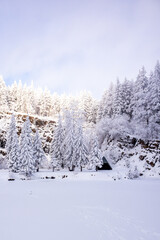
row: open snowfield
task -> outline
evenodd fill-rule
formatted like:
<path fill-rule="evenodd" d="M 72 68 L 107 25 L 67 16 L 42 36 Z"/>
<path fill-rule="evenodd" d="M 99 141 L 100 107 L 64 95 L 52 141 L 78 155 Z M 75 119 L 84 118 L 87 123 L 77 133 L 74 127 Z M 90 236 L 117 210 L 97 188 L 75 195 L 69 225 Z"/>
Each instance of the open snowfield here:
<path fill-rule="evenodd" d="M 89 173 L 69 173 L 70 177 L 61 179 L 60 173 L 49 173 L 57 177 L 54 179 L 43 179 L 24 181 L 17 180 L 12 182 L 7 181 L 7 171 L 0 170 L 0 239 L 3 240 L 34 240 L 112 240 L 160 240 L 160 180 L 156 179 L 144 180 L 121 180 L 111 181 L 107 180 L 105 171 L 94 176 Z"/>

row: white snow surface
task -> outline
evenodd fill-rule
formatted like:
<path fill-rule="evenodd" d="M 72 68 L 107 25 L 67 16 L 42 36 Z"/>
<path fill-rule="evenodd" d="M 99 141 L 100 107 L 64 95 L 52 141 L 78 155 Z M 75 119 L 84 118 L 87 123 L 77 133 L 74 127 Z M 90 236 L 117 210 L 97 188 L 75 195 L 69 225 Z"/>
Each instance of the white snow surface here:
<path fill-rule="evenodd" d="M 8 170 L 0 170 L 0 239 L 3 240 L 29 240 L 54 240 L 141 240 L 160 240 L 160 230 L 159 226 L 160 218 L 160 179 L 156 178 L 132 180 L 119 180 L 113 181 L 112 175 L 110 171 L 92 172 L 48 172 L 42 171 L 36 174 L 36 178 L 32 180 L 18 180 L 22 177 L 17 175 L 16 181 L 8 181 Z M 50 177 L 54 175 L 55 179 L 45 179 L 46 176 Z M 65 174 L 69 177 L 62 178 Z"/>

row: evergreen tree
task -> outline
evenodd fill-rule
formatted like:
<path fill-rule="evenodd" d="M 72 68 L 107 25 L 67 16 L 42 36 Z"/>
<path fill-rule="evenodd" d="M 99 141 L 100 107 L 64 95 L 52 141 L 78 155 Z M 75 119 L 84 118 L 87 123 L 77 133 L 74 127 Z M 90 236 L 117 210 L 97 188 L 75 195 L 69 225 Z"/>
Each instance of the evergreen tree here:
<path fill-rule="evenodd" d="M 133 95 L 133 82 L 126 79 L 125 80 L 121 86 L 121 92 L 120 90 L 121 98 L 121 113 L 123 114 L 127 114 L 130 118 L 131 120 L 132 114 L 131 102 Z"/>
<path fill-rule="evenodd" d="M 9 156 L 11 150 L 13 139 L 13 132 L 17 131 L 16 130 L 16 124 L 14 114 L 12 114 L 11 119 L 10 125 L 7 133 L 7 140 L 6 144 L 5 148 L 6 146 L 7 156 Z"/>
<path fill-rule="evenodd" d="M 102 100 L 99 102 L 97 112 L 96 123 L 98 123 L 103 117 L 103 113 L 104 99 L 104 94 L 102 97 Z"/>
<path fill-rule="evenodd" d="M 89 163 L 88 165 L 89 169 L 93 169 L 97 171 L 98 167 L 102 167 L 103 162 L 102 159 L 102 155 L 100 150 L 98 146 L 98 141 L 97 136 L 94 135 L 92 138 L 91 143 L 91 149 L 89 159 Z"/>
<path fill-rule="evenodd" d="M 28 116 L 23 126 L 22 133 L 21 132 L 20 150 L 21 150 L 20 157 L 20 170 L 23 174 L 24 172 L 26 176 L 30 177 L 35 170 L 35 163 L 33 147 L 31 133 L 32 132 L 30 126 L 30 121 Z"/>
<path fill-rule="evenodd" d="M 19 85 L 14 87 L 17 87 L 16 95 L 17 101 L 16 99 L 16 104 L 15 108 L 17 112 L 23 112 L 23 102 L 24 104 L 23 99 L 25 96 L 23 95 L 23 91 L 21 79 L 18 84 Z"/>
<path fill-rule="evenodd" d="M 28 110 L 28 96 L 27 95 L 28 91 L 27 86 L 25 83 L 24 86 L 22 90 L 22 107 L 20 107 L 22 112 L 27 113 L 27 115 L 29 111 Z"/>
<path fill-rule="evenodd" d="M 34 155 L 35 167 L 38 173 L 39 169 L 39 168 L 42 164 L 42 163 L 46 161 L 46 157 L 44 152 L 42 148 L 42 145 L 41 140 L 37 129 L 36 132 L 34 139 L 33 140 Z"/>
<path fill-rule="evenodd" d="M 113 112 L 114 116 L 117 116 L 122 114 L 123 105 L 122 98 L 122 86 L 119 81 L 119 79 L 117 79 L 116 87 L 115 88 L 114 101 Z"/>
<path fill-rule="evenodd" d="M 8 106 L 7 99 L 7 89 L 4 81 L 1 75 L 0 78 L 0 111 L 5 112 L 7 112 L 9 108 Z"/>
<path fill-rule="evenodd" d="M 59 115 L 58 123 L 56 129 L 55 128 L 53 139 L 51 145 L 50 153 L 51 157 L 51 162 L 52 160 L 54 164 L 54 160 L 55 158 L 57 162 L 58 160 L 58 165 L 55 166 L 64 168 L 64 164 L 63 149 L 64 133 L 64 129 L 62 125 L 61 116 Z"/>
<path fill-rule="evenodd" d="M 10 90 L 11 105 L 11 110 L 13 111 L 17 111 L 17 102 L 18 88 L 17 83 L 15 80 L 14 83 L 11 85 Z M 22 105 L 22 102 L 21 103 Z"/>
<path fill-rule="evenodd" d="M 19 146 L 18 135 L 17 135 L 15 119 L 14 115 L 12 115 L 11 120 L 10 126 L 7 135 L 7 140 L 6 144 L 7 156 L 9 170 L 13 172 L 18 172 L 19 168 L 20 154 Z"/>
<path fill-rule="evenodd" d="M 77 126 L 78 124 L 77 129 L 77 131 L 75 133 L 75 141 L 73 157 L 75 161 L 75 165 L 80 168 L 81 172 L 82 170 L 82 168 L 86 166 L 88 162 L 88 148 L 83 135 L 82 121 L 81 117 L 78 121 Z"/>
<path fill-rule="evenodd" d="M 111 82 L 110 88 L 109 86 L 109 90 L 106 90 L 102 98 L 102 102 L 100 103 L 102 106 L 102 117 L 107 117 L 111 118 L 113 116 L 114 110 L 114 86 Z"/>
<path fill-rule="evenodd" d="M 136 82 L 135 82 L 133 91 L 134 91 L 132 100 L 133 118 L 135 120 L 139 123 L 148 124 L 148 117 L 147 106 L 148 102 L 147 97 L 147 93 L 148 79 L 146 75 L 146 71 L 144 67 L 139 71 L 139 73 Z"/>
<path fill-rule="evenodd" d="M 93 117 L 93 115 L 94 101 L 91 95 L 92 94 L 86 91 L 85 91 L 81 93 L 80 96 L 80 105 L 79 103 L 80 107 L 79 105 L 80 110 L 84 112 L 84 116 L 86 121 L 89 122 L 93 122 L 94 115 Z"/>
<path fill-rule="evenodd" d="M 8 166 L 10 171 L 15 172 L 19 172 L 20 166 L 20 154 L 19 143 L 18 136 L 16 131 L 14 131 L 13 134 L 13 139 L 10 153 L 9 154 L 9 159 Z"/>
<path fill-rule="evenodd" d="M 60 98 L 57 93 L 54 93 L 52 97 L 53 111 L 53 115 L 56 115 L 60 113 Z M 63 105 L 64 110 L 65 108 L 65 106 Z"/>
<path fill-rule="evenodd" d="M 43 116 L 47 116 L 47 117 L 52 115 L 53 113 L 53 106 L 52 97 L 48 89 L 45 89 L 42 95 L 41 102 L 41 115 Z"/>
<path fill-rule="evenodd" d="M 64 159 L 65 167 L 66 165 L 69 169 L 70 170 L 74 170 L 75 166 L 75 153 L 74 155 L 75 147 L 75 128 L 74 115 L 72 111 L 72 115 L 68 110 L 65 114 L 65 138 L 63 143 L 64 155 Z"/>
<path fill-rule="evenodd" d="M 155 69 L 153 73 L 151 73 L 149 80 L 147 96 L 148 102 L 148 110 L 147 108 L 149 120 L 150 126 L 150 137 L 159 139 L 160 135 L 160 65 L 158 61 L 155 67 Z"/>
<path fill-rule="evenodd" d="M 60 167 L 58 159 L 55 157 L 54 158 L 54 154 L 52 154 L 51 163 L 51 164 L 53 171 L 53 173 L 56 168 L 59 169 Z"/>

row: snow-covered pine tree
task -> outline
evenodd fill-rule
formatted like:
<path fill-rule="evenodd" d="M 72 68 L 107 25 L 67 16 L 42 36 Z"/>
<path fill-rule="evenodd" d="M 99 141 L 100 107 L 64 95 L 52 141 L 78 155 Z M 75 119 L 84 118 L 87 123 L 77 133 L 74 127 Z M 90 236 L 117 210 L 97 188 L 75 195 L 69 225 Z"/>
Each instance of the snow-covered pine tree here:
<path fill-rule="evenodd" d="M 14 115 L 12 115 L 11 120 L 11 121 L 7 135 L 6 149 L 7 151 L 7 159 L 8 163 L 9 171 L 16 172 L 18 172 L 19 168 L 20 155 L 19 144 L 18 135 L 17 135 L 15 119 Z"/>
<path fill-rule="evenodd" d="M 28 177 L 30 177 L 35 170 L 35 163 L 33 147 L 31 133 L 32 132 L 30 126 L 30 121 L 28 115 L 27 118 L 23 126 L 22 133 L 21 132 L 20 149 L 20 172 L 25 174 Z"/>
<path fill-rule="evenodd" d="M 93 98 L 90 92 L 84 91 L 82 93 L 81 91 L 79 102 L 79 106 L 80 110 L 84 112 L 84 116 L 86 121 L 89 122 L 93 122 L 93 118 L 94 118 L 93 114 L 94 102 Z"/>
<path fill-rule="evenodd" d="M 28 96 L 27 95 L 28 89 L 26 84 L 24 84 L 22 91 L 22 109 L 21 107 L 22 112 L 27 113 L 28 113 Z"/>
<path fill-rule="evenodd" d="M 96 100 L 93 101 L 92 114 L 92 121 L 95 125 L 96 123 L 98 110 L 99 104 L 98 106 L 98 101 Z"/>
<path fill-rule="evenodd" d="M 52 154 L 51 162 L 50 162 L 54 173 L 55 169 L 59 169 L 60 167 L 58 159 L 55 157 L 54 158 L 54 154 Z"/>
<path fill-rule="evenodd" d="M 89 158 L 88 168 L 91 169 L 93 169 L 97 171 L 98 169 L 98 167 L 102 167 L 103 161 L 102 162 L 102 157 L 101 150 L 99 149 L 97 136 L 95 135 L 93 135 L 91 141 L 91 148 Z"/>
<path fill-rule="evenodd" d="M 103 102 L 104 98 L 103 97 L 104 96 L 103 94 L 101 101 L 98 103 L 97 111 L 96 122 L 97 124 L 103 117 Z"/>
<path fill-rule="evenodd" d="M 133 111 L 133 119 L 137 121 L 138 123 L 142 123 L 147 125 L 148 123 L 148 117 L 147 106 L 148 102 L 147 97 L 147 93 L 148 79 L 146 75 L 146 71 L 144 67 L 139 71 L 136 82 L 134 83 L 133 94 L 132 103 L 131 103 Z"/>
<path fill-rule="evenodd" d="M 155 67 L 155 68 L 155 69 L 153 73 L 151 73 L 149 80 L 147 95 L 148 103 L 148 110 L 147 108 L 149 118 L 149 122 L 150 126 L 149 125 L 150 131 L 150 138 L 154 138 L 159 139 L 160 135 L 160 64 L 158 61 Z"/>
<path fill-rule="evenodd" d="M 43 165 L 42 164 L 46 161 L 46 156 L 43 150 L 41 141 L 38 130 L 36 130 L 36 133 L 33 139 L 33 145 L 34 153 L 35 167 L 37 172 L 39 172 L 39 167 Z"/>
<path fill-rule="evenodd" d="M 5 148 L 6 148 L 7 153 L 7 157 L 8 157 L 11 150 L 13 138 L 13 133 L 16 129 L 16 125 L 14 113 L 13 115 L 12 113 L 10 125 L 8 130 L 7 133 L 7 139 Z"/>
<path fill-rule="evenodd" d="M 16 96 L 16 103 L 15 110 L 18 112 L 23 112 L 23 98 L 26 96 L 23 95 L 23 91 L 22 84 L 21 80 L 20 80 L 17 87 Z M 15 86 L 16 88 L 16 85 Z"/>
<path fill-rule="evenodd" d="M 131 100 L 133 96 L 133 82 L 128 80 L 125 77 L 125 80 L 121 86 L 121 92 L 120 90 L 121 100 L 121 107 L 122 105 L 121 112 L 123 114 L 127 114 L 131 119 L 132 115 Z"/>
<path fill-rule="evenodd" d="M 68 167 L 70 171 L 73 171 L 75 167 L 75 153 L 74 155 L 75 147 L 75 127 L 74 116 L 73 112 L 71 113 L 68 111 L 66 111 L 65 116 L 65 136 L 62 147 L 64 152 L 64 165 Z"/>
<path fill-rule="evenodd" d="M 102 100 L 100 103 L 102 106 L 101 105 L 99 109 L 101 109 L 102 115 L 102 117 L 100 118 L 107 117 L 111 118 L 113 116 L 114 102 L 114 94 L 115 92 L 113 83 L 112 82 L 109 88 L 109 90 L 106 90 L 103 95 Z"/>
<path fill-rule="evenodd" d="M 77 128 L 75 132 L 75 141 L 73 157 L 75 161 L 75 165 L 80 168 L 81 172 L 82 170 L 82 168 L 86 166 L 88 163 L 88 156 L 89 154 L 87 145 L 83 135 L 82 120 L 80 117 L 77 122 Z"/>
<path fill-rule="evenodd" d="M 60 113 L 60 98 L 57 93 L 54 93 L 52 97 L 52 102 L 53 106 L 52 111 L 53 109 L 53 114 L 54 116 Z"/>
<path fill-rule="evenodd" d="M 122 114 L 122 110 L 123 106 L 122 103 L 123 105 L 122 100 L 122 86 L 119 81 L 119 80 L 118 78 L 116 84 L 115 88 L 114 101 L 113 108 L 113 112 L 114 116 L 118 116 Z"/>
<path fill-rule="evenodd" d="M 13 138 L 11 150 L 9 154 L 9 160 L 8 164 L 9 170 L 16 173 L 19 172 L 20 166 L 20 154 L 19 141 L 18 136 L 16 131 L 14 131 L 13 134 Z"/>
<path fill-rule="evenodd" d="M 7 101 L 7 89 L 4 81 L 2 76 L 0 76 L 0 111 L 7 112 L 9 108 Z"/>
<path fill-rule="evenodd" d="M 11 111 L 17 111 L 17 94 L 18 88 L 16 80 L 10 87 L 9 90 L 11 100 L 10 101 L 10 107 Z"/>
<path fill-rule="evenodd" d="M 54 132 L 53 140 L 52 141 L 50 151 L 51 159 L 51 163 L 52 161 L 54 166 L 55 164 L 55 158 L 57 162 L 56 164 L 56 167 L 60 168 L 60 167 L 64 168 L 64 162 L 63 149 L 64 133 L 64 129 L 62 125 L 62 122 L 61 117 L 59 114 L 58 123 Z"/>
<path fill-rule="evenodd" d="M 40 103 L 41 107 L 41 115 L 44 116 L 48 116 L 46 117 L 53 115 L 53 104 L 52 97 L 49 90 L 46 88 L 45 89 L 41 97 L 41 105 Z"/>

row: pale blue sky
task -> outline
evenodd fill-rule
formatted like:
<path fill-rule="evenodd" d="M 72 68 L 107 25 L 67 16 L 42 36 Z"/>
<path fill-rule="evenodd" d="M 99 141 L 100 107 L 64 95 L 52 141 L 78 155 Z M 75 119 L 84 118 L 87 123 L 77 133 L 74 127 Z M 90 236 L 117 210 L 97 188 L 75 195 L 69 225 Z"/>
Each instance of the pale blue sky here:
<path fill-rule="evenodd" d="M 80 91 L 85 89 L 91 91 L 95 97 L 99 97 L 109 85 L 111 81 L 115 81 L 118 76 L 121 81 L 126 77 L 130 79 L 136 77 L 139 69 L 143 64 L 149 72 L 154 66 L 156 62 L 160 57 L 160 0 L 94 0 L 90 1 L 86 0 L 26 0 L 0 0 L 0 73 L 4 78 L 7 84 L 20 79 L 24 82 L 30 83 L 32 80 L 36 86 L 47 87 L 52 91 L 71 93 L 75 94 Z"/>

